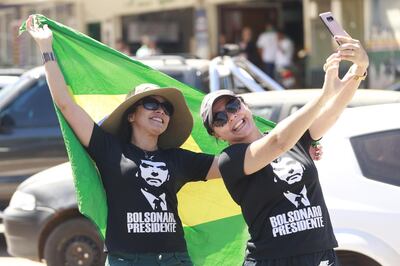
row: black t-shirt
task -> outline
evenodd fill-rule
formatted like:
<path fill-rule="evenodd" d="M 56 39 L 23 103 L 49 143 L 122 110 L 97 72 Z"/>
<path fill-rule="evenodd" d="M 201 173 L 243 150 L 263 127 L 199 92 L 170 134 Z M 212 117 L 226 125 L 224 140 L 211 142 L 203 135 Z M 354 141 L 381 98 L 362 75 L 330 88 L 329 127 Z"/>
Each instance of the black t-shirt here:
<path fill-rule="evenodd" d="M 319 182 L 317 170 L 308 152 L 312 139 L 307 131 L 296 145 L 290 150 L 256 173 L 246 176 L 243 169 L 245 153 L 249 144 L 238 144 L 232 145 L 224 150 L 219 158 L 219 167 L 225 184 L 234 201 L 241 206 L 244 218 L 249 228 L 250 238 L 247 244 L 246 256 L 255 259 L 270 259 L 287 257 L 329 249 L 337 246 L 330 219 Z"/>
<path fill-rule="evenodd" d="M 106 246 L 109 253 L 128 253 L 183 252 L 187 250 L 181 221 L 178 215 L 177 204 L 177 193 L 184 184 L 191 181 L 204 181 L 213 160 L 214 156 L 189 151 L 178 148 L 146 152 L 131 143 L 121 143 L 119 139 L 107 133 L 95 124 L 88 148 L 89 154 L 95 162 L 100 173 L 107 197 L 108 210 L 107 225 L 107 231 L 105 241 Z"/>

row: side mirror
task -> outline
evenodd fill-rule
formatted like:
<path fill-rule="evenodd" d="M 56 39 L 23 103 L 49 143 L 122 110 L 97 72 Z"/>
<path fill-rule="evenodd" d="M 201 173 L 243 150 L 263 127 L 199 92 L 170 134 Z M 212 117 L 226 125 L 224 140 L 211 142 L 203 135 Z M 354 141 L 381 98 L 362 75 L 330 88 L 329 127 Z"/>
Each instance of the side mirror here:
<path fill-rule="evenodd" d="M 15 122 L 11 115 L 10 115 L 7 113 L 2 113 L 4 114 L 0 114 L 0 133 L 10 133 L 13 126 L 15 126 Z"/>

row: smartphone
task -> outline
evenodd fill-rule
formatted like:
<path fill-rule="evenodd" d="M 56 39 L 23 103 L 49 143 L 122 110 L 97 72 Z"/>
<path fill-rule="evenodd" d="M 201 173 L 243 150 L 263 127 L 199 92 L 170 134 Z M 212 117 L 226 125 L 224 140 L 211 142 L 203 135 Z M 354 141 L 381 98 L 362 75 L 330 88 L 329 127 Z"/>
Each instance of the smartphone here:
<path fill-rule="evenodd" d="M 332 13 L 330 12 L 320 13 L 319 16 L 320 18 L 330 32 L 332 36 L 338 35 L 351 37 L 350 36 L 341 26 L 334 18 Z M 340 42 L 337 41 L 337 42 L 340 46 Z"/>

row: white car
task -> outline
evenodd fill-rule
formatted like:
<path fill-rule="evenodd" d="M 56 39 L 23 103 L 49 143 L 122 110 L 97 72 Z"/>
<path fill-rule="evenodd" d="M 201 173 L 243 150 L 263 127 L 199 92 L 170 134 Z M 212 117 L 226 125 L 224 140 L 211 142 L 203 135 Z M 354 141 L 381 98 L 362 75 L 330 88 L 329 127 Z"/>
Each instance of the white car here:
<path fill-rule="evenodd" d="M 339 243 L 338 252 L 343 265 L 354 265 L 373 266 L 377 265 L 390 266 L 400 265 L 400 146 L 400 104 L 384 104 L 347 109 L 334 126 L 323 139 L 322 143 L 324 152 L 323 159 L 317 163 L 320 180 L 333 224 L 336 237 Z"/>
<path fill-rule="evenodd" d="M 247 93 L 244 93 L 240 95 L 249 106 L 253 113 L 253 114 L 275 122 L 278 122 L 298 110 L 310 100 L 316 97 L 320 93 L 320 89 L 296 89 L 292 90 L 287 90 L 267 91 Z M 388 103 L 400 103 L 400 91 L 395 91 L 372 89 L 358 89 L 355 94 L 348 107 Z"/>

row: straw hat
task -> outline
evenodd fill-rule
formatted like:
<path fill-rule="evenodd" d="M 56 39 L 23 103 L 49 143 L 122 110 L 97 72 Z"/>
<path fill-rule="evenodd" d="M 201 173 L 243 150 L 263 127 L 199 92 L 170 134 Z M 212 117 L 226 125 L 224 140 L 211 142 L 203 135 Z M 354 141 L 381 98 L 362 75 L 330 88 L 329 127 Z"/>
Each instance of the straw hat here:
<path fill-rule="evenodd" d="M 185 100 L 182 92 L 175 88 L 161 88 L 154 84 L 146 83 L 138 86 L 132 92 L 128 94 L 124 102 L 119 105 L 103 122 L 101 126 L 105 131 L 122 138 L 124 137 L 121 130 L 122 123 L 124 122 L 126 111 L 137 102 L 148 96 L 160 96 L 171 103 L 174 109 L 174 113 L 170 118 L 169 124 L 165 132 L 160 135 L 158 141 L 158 146 L 163 149 L 180 147 L 186 140 L 190 136 L 193 125 L 193 119 Z"/>

